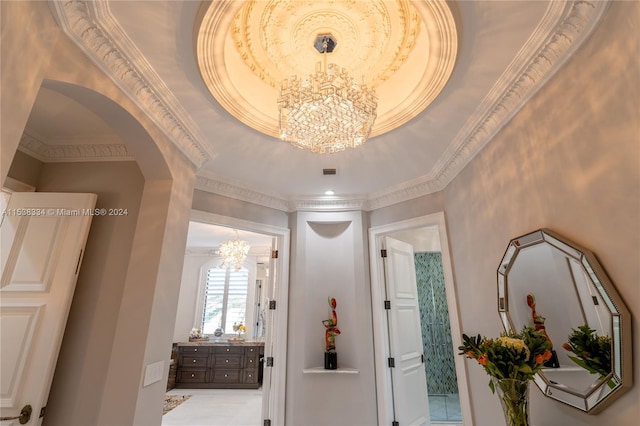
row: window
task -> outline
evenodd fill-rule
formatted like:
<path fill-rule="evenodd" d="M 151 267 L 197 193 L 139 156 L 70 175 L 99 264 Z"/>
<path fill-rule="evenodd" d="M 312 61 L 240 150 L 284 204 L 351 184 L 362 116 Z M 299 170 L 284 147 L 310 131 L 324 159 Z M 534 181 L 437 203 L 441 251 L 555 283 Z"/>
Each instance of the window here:
<path fill-rule="evenodd" d="M 205 287 L 203 318 L 202 330 L 204 334 L 213 334 L 216 329 L 220 327 L 227 333 L 233 333 L 233 323 L 242 323 L 246 325 L 245 319 L 247 303 L 249 272 L 245 267 L 237 271 L 228 268 L 224 269 L 213 267 L 207 271 Z"/>

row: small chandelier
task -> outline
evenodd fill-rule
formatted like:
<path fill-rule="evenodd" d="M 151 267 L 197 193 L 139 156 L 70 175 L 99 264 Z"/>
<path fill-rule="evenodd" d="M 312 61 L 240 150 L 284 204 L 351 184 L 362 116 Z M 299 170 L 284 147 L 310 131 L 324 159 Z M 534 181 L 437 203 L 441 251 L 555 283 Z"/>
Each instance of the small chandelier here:
<path fill-rule="evenodd" d="M 220 244 L 218 251 L 218 254 L 224 258 L 219 268 L 229 268 L 233 267 L 236 271 L 240 270 L 248 254 L 250 247 L 248 243 L 239 239 L 238 234 L 236 229 L 236 239 L 226 241 Z"/>
<path fill-rule="evenodd" d="M 337 43 L 331 34 L 317 36 L 314 46 L 323 56 L 323 64 L 317 62 L 315 73 L 303 79 L 294 76 L 282 83 L 278 100 L 281 138 L 300 148 L 309 150 L 315 153 L 333 153 L 360 146 L 367 140 L 376 117 L 377 101 L 375 90 L 357 82 L 344 68 L 340 69 L 336 64 L 326 64 L 326 54 L 332 52 Z"/>

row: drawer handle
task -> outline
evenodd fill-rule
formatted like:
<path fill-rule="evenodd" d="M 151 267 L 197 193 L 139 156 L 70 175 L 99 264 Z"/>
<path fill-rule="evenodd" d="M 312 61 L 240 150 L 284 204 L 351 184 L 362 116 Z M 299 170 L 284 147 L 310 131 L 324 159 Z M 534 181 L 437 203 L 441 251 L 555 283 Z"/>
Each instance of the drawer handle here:
<path fill-rule="evenodd" d="M 196 360 L 194 358 L 193 363 L 196 363 Z"/>
<path fill-rule="evenodd" d="M 228 377 L 227 373 L 226 375 L 225 373 L 224 377 Z"/>
<path fill-rule="evenodd" d="M 227 359 L 224 361 L 227 363 L 230 361 Z"/>
<path fill-rule="evenodd" d="M 197 352 L 197 348 L 194 348 L 194 352 Z"/>
<path fill-rule="evenodd" d="M 249 362 L 252 363 L 253 361 L 253 359 L 250 359 Z"/>
<path fill-rule="evenodd" d="M 230 350 L 230 348 L 226 348 L 226 351 L 229 352 Z"/>
<path fill-rule="evenodd" d="M 195 377 L 195 374 L 193 373 L 192 372 L 191 377 Z"/>
<path fill-rule="evenodd" d="M 251 378 L 252 376 L 252 374 L 249 374 L 248 377 Z"/>

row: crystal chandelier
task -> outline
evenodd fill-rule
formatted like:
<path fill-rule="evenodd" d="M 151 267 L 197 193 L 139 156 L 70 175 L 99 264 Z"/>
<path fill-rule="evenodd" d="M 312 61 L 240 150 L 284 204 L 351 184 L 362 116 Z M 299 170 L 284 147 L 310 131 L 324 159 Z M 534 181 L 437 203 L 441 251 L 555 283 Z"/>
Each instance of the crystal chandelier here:
<path fill-rule="evenodd" d="M 218 254 L 224 258 L 219 268 L 229 268 L 233 267 L 236 271 L 241 269 L 250 249 L 250 245 L 246 242 L 239 239 L 236 230 L 236 239 L 226 241 L 220 244 L 218 251 Z"/>
<path fill-rule="evenodd" d="M 336 64 L 326 64 L 326 54 L 332 52 L 336 45 L 333 35 L 318 35 L 314 46 L 323 56 L 323 64 L 317 62 L 315 73 L 302 79 L 295 76 L 282 82 L 278 101 L 281 138 L 300 148 L 307 149 L 315 153 L 333 153 L 362 145 L 368 137 L 376 117 L 377 101 L 375 90 L 357 82 L 344 68 L 340 69 Z"/>

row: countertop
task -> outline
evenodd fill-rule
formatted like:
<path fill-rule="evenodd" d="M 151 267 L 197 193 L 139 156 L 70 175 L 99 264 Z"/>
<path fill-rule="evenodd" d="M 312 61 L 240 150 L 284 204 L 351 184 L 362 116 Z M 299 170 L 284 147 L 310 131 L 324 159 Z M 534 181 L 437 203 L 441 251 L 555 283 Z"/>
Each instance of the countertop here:
<path fill-rule="evenodd" d="M 211 341 L 191 342 L 177 342 L 177 346 L 264 346 L 264 341 L 254 341 L 250 340 L 240 341 L 233 341 L 219 340 L 221 341 L 209 340 Z"/>

